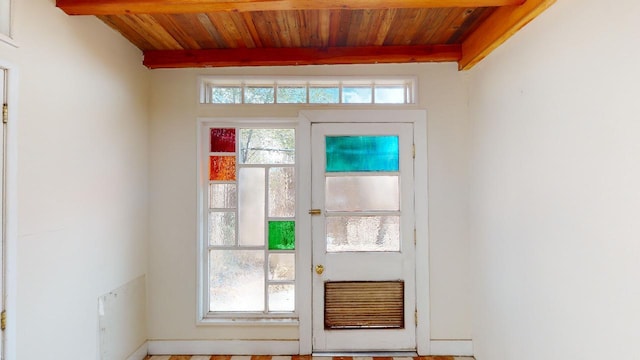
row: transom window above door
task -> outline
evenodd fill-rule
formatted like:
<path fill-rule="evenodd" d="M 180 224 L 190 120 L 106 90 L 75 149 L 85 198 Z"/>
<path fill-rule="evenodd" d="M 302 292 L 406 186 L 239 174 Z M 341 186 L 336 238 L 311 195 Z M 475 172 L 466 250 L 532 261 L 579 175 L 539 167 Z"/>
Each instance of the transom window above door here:
<path fill-rule="evenodd" d="M 303 104 L 319 105 L 323 104 L 342 105 L 349 105 L 411 104 L 415 103 L 416 78 L 412 77 L 353 77 L 349 76 L 335 77 L 302 77 L 288 76 L 275 78 L 260 76 L 247 77 L 204 76 L 200 77 L 200 104 L 224 104 L 228 105 L 239 104 Z"/>

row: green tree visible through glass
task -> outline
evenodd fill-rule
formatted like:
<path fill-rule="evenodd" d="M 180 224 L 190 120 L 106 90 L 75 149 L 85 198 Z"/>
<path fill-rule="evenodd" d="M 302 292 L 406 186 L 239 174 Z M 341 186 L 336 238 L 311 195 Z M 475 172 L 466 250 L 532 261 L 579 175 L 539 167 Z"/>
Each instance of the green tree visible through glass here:
<path fill-rule="evenodd" d="M 339 87 L 310 87 L 309 92 L 309 103 L 313 103 L 322 104 L 324 103 L 329 104 L 335 104 L 339 103 Z"/>
<path fill-rule="evenodd" d="M 295 160 L 295 131 L 292 129 L 240 129 L 240 163 L 245 164 L 293 164 Z"/>
<path fill-rule="evenodd" d="M 242 88 L 237 86 L 233 86 L 225 87 L 221 86 L 219 87 L 211 87 L 211 93 L 212 103 L 219 104 L 242 104 Z"/>
<path fill-rule="evenodd" d="M 281 86 L 283 87 L 278 87 L 277 98 L 278 103 L 286 104 L 307 103 L 307 96 L 306 87 L 302 86 Z"/>
<path fill-rule="evenodd" d="M 272 86 L 266 87 L 251 86 L 245 88 L 245 103 L 252 104 L 270 104 L 274 103 L 274 89 Z"/>

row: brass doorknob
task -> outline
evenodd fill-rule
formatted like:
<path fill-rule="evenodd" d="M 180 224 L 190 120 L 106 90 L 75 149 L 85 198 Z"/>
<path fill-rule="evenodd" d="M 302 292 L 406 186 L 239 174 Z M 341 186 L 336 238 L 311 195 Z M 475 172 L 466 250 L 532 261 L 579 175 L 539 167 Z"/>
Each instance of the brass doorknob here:
<path fill-rule="evenodd" d="M 324 266 L 322 265 L 316 265 L 315 268 L 316 273 L 319 275 L 321 275 L 324 271 Z"/>

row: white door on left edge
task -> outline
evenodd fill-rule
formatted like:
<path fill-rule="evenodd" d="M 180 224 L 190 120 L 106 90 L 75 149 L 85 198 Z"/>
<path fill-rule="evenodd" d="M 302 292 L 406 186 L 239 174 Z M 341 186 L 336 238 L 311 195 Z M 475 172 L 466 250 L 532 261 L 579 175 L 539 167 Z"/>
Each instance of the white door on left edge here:
<path fill-rule="evenodd" d="M 415 297 L 415 266 L 413 178 L 413 123 L 318 123 L 312 125 L 312 206 L 317 214 L 312 217 L 313 267 L 313 352 L 350 351 L 412 351 L 416 350 Z"/>

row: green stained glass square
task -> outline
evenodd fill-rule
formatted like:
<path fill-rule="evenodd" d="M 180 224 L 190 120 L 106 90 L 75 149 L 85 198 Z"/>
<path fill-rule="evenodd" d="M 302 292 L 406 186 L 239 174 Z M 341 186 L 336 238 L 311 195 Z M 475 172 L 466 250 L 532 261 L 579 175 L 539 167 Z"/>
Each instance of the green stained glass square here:
<path fill-rule="evenodd" d="M 268 228 L 269 250 L 295 250 L 295 221 L 269 221 Z"/>
<path fill-rule="evenodd" d="M 385 135 L 381 136 L 326 136 L 326 172 L 394 172 L 399 171 L 399 136 L 392 136 Z"/>

